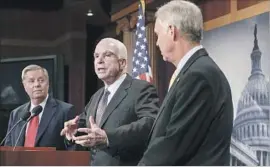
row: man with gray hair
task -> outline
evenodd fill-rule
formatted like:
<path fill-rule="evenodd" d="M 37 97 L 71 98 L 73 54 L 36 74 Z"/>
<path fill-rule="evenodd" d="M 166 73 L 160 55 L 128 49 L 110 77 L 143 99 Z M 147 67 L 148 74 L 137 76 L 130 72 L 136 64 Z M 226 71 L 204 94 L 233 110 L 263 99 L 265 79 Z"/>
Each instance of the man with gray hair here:
<path fill-rule="evenodd" d="M 97 91 L 91 98 L 90 101 L 85 108 L 85 112 L 71 120 L 65 123 L 65 127 L 62 131 L 61 134 L 66 136 L 67 140 L 71 141 L 75 141 L 75 143 L 87 148 L 91 151 L 91 165 L 97 165 L 108 166 L 121 165 L 128 166 L 137 164 L 142 156 L 143 152 L 146 148 L 146 142 L 151 128 L 157 113 L 159 106 L 159 100 L 154 86 L 145 81 L 134 79 L 132 79 L 130 75 L 126 73 L 127 55 L 127 49 L 123 43 L 115 39 L 109 38 L 105 38 L 100 41 L 95 48 L 94 57 L 94 63 L 96 75 L 103 81 L 105 86 Z M 78 128 L 79 120 L 86 120 L 86 128 Z M 81 135 L 75 135 L 77 131 L 85 134 Z"/>
<path fill-rule="evenodd" d="M 48 73 L 46 69 L 40 66 L 36 65 L 29 65 L 23 69 L 21 77 L 24 88 L 30 99 L 30 102 L 22 105 L 12 111 L 10 115 L 8 127 L 8 132 L 27 112 L 31 112 L 32 118 L 29 122 L 23 121 L 20 122 L 7 137 L 5 144 L 7 146 L 13 146 L 38 147 L 54 147 L 58 150 L 65 150 L 66 148 L 64 141 L 64 137 L 60 136 L 59 134 L 63 127 L 64 122 L 74 117 L 75 115 L 74 106 L 72 105 L 53 98 L 48 94 L 49 86 L 49 77 Z M 38 111 L 36 110 L 39 109 L 40 114 L 35 115 L 34 111 Z"/>
<path fill-rule="evenodd" d="M 156 13 L 155 32 L 157 35 L 157 40 L 156 44 L 160 48 L 163 60 L 172 63 L 176 68 L 171 78 L 169 89 L 158 114 L 151 131 L 148 146 L 143 157 L 140 161 L 139 165 L 162 166 L 196 166 L 200 165 L 207 166 L 213 165 L 218 166 L 225 165 L 229 165 L 230 153 L 230 143 L 233 121 L 233 107 L 230 86 L 225 76 L 220 69 L 210 57 L 207 52 L 200 43 L 202 37 L 203 25 L 202 13 L 196 5 L 190 2 L 181 0 L 173 0 L 158 9 Z"/>

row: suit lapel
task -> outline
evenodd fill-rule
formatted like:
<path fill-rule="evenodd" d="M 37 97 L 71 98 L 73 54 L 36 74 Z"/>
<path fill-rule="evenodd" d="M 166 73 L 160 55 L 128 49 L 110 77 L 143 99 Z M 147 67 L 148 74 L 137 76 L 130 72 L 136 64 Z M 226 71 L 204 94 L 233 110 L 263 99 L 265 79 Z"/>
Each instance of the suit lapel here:
<path fill-rule="evenodd" d="M 132 82 L 132 78 L 127 73 L 127 76 L 123 82 L 119 87 L 118 89 L 113 96 L 111 100 L 107 106 L 105 111 L 101 119 L 100 123 L 100 127 L 102 127 L 110 115 L 117 107 L 123 100 L 127 95 L 127 90 L 130 86 Z"/>
<path fill-rule="evenodd" d="M 148 142 L 149 141 L 150 141 L 153 131 L 156 125 L 157 121 L 164 110 L 165 107 L 167 103 L 167 101 L 169 101 L 171 97 L 174 93 L 176 88 L 177 83 L 181 80 L 182 77 L 189 68 L 196 60 L 202 56 L 207 56 L 208 54 L 204 48 L 201 49 L 195 52 L 193 56 L 189 59 L 180 72 L 175 80 L 175 81 L 172 85 L 169 91 L 165 97 L 162 104 L 160 108 L 160 110 L 156 118 L 149 134 Z"/>
<path fill-rule="evenodd" d="M 50 123 L 51 120 L 56 112 L 56 108 L 57 104 L 55 100 L 56 99 L 54 99 L 50 97 L 49 97 L 45 106 L 41 119 L 38 129 L 38 131 L 35 142 L 35 144 L 36 146 L 41 137 L 44 133 L 46 129 Z"/>
<path fill-rule="evenodd" d="M 182 74 L 180 73 L 179 73 L 176 79 L 175 80 L 175 81 L 171 87 L 169 91 L 165 97 L 163 101 L 169 101 L 173 93 L 176 86 L 180 79 Z M 150 140 L 152 133 L 156 125 L 158 119 L 163 112 L 165 107 L 166 103 L 163 102 L 157 115 L 152 127 L 150 132 L 149 135 L 148 141 Z"/>
<path fill-rule="evenodd" d="M 21 131 L 21 135 L 19 140 L 18 141 L 17 146 L 24 146 L 25 135 L 26 131 L 26 124 L 25 126 L 26 121 L 22 121 L 21 124 L 20 122 L 16 129 L 16 132 L 14 133 L 15 135 L 15 141 L 16 143 L 16 141 L 18 138 L 20 134 Z M 29 112 L 30 104 L 30 102 L 28 103 L 23 107 L 22 112 L 21 111 L 18 115 L 18 118 L 20 118 L 25 114 L 23 113 Z M 15 146 L 15 142 L 14 144 Z"/>

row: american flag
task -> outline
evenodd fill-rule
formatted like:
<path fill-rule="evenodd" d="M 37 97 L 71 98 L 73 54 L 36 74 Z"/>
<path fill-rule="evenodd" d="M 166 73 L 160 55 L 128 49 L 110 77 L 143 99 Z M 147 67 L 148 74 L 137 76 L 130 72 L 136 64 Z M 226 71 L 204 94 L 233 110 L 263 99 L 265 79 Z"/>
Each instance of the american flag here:
<path fill-rule="evenodd" d="M 136 39 L 134 52 L 133 59 L 133 65 L 132 76 L 135 78 L 148 81 L 148 82 L 152 83 L 153 79 L 151 69 L 150 63 L 150 59 L 148 53 L 148 47 L 146 35 L 145 21 L 145 17 L 144 13 L 145 9 L 145 4 L 144 0 L 140 0 L 138 15 L 138 20 L 136 26 Z"/>

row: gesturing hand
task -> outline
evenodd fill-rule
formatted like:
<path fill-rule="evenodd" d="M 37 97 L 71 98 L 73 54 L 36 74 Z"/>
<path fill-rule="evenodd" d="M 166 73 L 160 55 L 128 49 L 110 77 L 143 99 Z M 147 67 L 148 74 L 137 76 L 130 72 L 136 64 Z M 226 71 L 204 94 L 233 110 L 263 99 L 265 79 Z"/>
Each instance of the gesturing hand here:
<path fill-rule="evenodd" d="M 86 147 L 90 147 L 107 144 L 107 137 L 106 132 L 99 127 L 95 122 L 92 116 L 90 116 L 89 119 L 90 124 L 91 128 L 80 128 L 79 127 L 78 132 L 83 132 L 88 134 L 86 135 L 76 137 L 72 138 L 75 140 L 75 143 L 79 144 Z"/>
<path fill-rule="evenodd" d="M 64 123 L 64 127 L 61 131 L 60 134 L 61 136 L 65 136 L 68 140 L 70 140 L 75 137 L 73 136 L 76 134 L 78 126 L 79 116 L 76 116 L 75 118 Z"/>

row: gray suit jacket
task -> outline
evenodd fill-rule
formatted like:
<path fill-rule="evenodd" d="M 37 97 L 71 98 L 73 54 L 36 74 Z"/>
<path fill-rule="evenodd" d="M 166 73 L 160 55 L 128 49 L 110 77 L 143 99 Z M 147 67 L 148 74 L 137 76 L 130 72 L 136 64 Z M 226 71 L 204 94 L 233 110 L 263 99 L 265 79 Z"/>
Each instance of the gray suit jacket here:
<path fill-rule="evenodd" d="M 101 128 L 105 130 L 108 137 L 109 143 L 108 147 L 96 149 L 92 148 L 91 151 L 91 165 L 136 165 L 140 159 L 146 147 L 146 144 L 149 133 L 157 113 L 159 106 L 159 100 L 155 88 L 145 81 L 133 79 L 128 74 L 127 76 L 114 95 L 107 107 L 100 124 Z M 94 94 L 85 108 L 85 115 L 81 117 L 85 119 L 89 128 L 89 116 L 95 116 L 99 101 L 104 91 L 103 87 Z"/>
<path fill-rule="evenodd" d="M 208 55 L 205 49 L 200 49 L 189 59 L 180 72 L 164 100 L 150 134 L 149 143 L 148 147 L 139 165 L 164 166 L 196 166 L 200 165 L 207 166 L 213 165 L 218 166 L 225 165 L 229 165 L 230 153 L 230 142 L 233 123 L 233 108 L 230 85 L 222 72 L 216 64 Z"/>
<path fill-rule="evenodd" d="M 37 137 L 36 138 L 35 147 L 56 147 L 57 150 L 65 150 L 66 148 L 64 142 L 64 137 L 60 136 L 60 132 L 64 127 L 64 122 L 74 118 L 75 114 L 77 113 L 73 110 L 74 106 L 70 104 L 57 100 L 49 96 L 49 97 L 45 106 L 38 129 Z M 13 110 L 10 115 L 8 127 L 8 132 L 12 127 L 21 117 L 25 112 L 29 112 L 30 102 L 29 102 Z M 7 138 L 5 142 L 5 146 L 14 146 L 16 141 L 23 126 L 27 122 L 22 121 L 12 132 Z M 26 125 L 18 142 L 17 146 L 23 146 L 24 144 Z"/>

